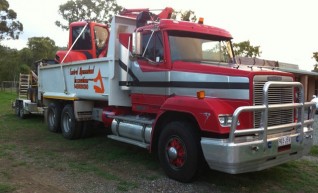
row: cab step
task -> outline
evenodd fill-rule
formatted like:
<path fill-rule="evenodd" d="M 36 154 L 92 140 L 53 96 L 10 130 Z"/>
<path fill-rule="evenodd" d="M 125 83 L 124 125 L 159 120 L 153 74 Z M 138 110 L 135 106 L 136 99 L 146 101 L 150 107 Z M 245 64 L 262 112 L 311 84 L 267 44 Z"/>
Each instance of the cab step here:
<path fill-rule="evenodd" d="M 130 144 L 141 147 L 142 148 L 149 149 L 150 145 L 143 142 L 138 141 L 131 139 L 123 137 L 122 137 L 115 135 L 108 135 L 108 138 L 118 141 Z"/>

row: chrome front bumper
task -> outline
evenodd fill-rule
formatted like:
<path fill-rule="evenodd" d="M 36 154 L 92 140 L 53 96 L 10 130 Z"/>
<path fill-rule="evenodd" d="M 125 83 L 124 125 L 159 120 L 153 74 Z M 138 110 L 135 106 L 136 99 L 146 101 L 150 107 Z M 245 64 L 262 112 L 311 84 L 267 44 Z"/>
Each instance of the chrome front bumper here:
<path fill-rule="evenodd" d="M 290 149 L 283 151 L 279 152 L 278 143 L 278 138 L 268 140 L 266 148 L 262 140 L 255 141 L 242 143 L 232 143 L 227 139 L 221 139 L 201 138 L 201 144 L 204 156 L 210 168 L 216 170 L 228 173 L 235 174 L 262 170 L 268 168 L 293 160 L 297 159 L 305 155 L 309 152 L 313 142 L 313 130 L 304 133 L 304 137 L 303 140 L 300 140 L 300 135 L 296 134 L 291 136 L 291 145 Z"/>
<path fill-rule="evenodd" d="M 297 159 L 308 153 L 313 143 L 313 127 L 315 111 L 315 103 L 311 102 L 304 103 L 303 87 L 301 83 L 297 82 L 272 82 L 270 81 L 265 83 L 263 90 L 263 104 L 254 106 L 245 106 L 237 108 L 233 113 L 232 122 L 228 139 L 201 138 L 201 145 L 204 156 L 210 168 L 220 171 L 234 174 L 247 172 L 258 171 L 284 163 L 288 161 Z M 269 87 L 291 87 L 298 88 L 300 94 L 298 103 L 273 104 L 269 104 L 268 97 Z M 270 110 L 275 110 L 277 109 L 294 109 L 296 113 L 297 122 L 287 123 L 282 125 L 268 126 L 268 114 Z M 260 111 L 262 115 L 261 120 L 261 126 L 258 128 L 253 128 L 237 129 L 238 121 L 240 114 L 246 112 L 255 112 Z M 291 139 L 290 144 L 279 147 L 278 140 L 283 137 L 287 137 Z M 309 109 L 308 117 L 305 118 L 305 109 Z M 241 141 L 239 139 L 247 136 L 251 136 L 245 140 Z"/>

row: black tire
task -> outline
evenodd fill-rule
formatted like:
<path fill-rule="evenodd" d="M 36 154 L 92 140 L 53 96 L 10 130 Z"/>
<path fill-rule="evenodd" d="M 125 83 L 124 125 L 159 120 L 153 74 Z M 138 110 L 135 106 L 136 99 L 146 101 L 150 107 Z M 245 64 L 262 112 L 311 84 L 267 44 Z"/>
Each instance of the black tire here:
<path fill-rule="evenodd" d="M 61 113 L 62 109 L 61 105 L 57 102 L 53 102 L 49 104 L 48 109 L 47 116 L 47 120 L 48 130 L 52 132 L 60 132 L 60 127 Z"/>
<path fill-rule="evenodd" d="M 15 112 L 18 117 L 20 117 L 20 105 L 18 100 L 16 100 L 15 105 Z"/>
<path fill-rule="evenodd" d="M 172 122 L 166 125 L 163 130 L 159 137 L 158 152 L 160 163 L 167 176 L 178 181 L 183 182 L 191 182 L 197 175 L 202 164 L 202 152 L 200 144 L 200 138 L 196 131 L 194 126 L 186 122 Z"/>
<path fill-rule="evenodd" d="M 81 137 L 84 138 L 88 138 L 93 136 L 93 130 L 94 130 L 93 126 L 92 121 L 85 121 L 83 122 L 82 123 L 82 128 Z"/>
<path fill-rule="evenodd" d="M 24 111 L 23 103 L 22 100 L 19 104 L 19 118 L 24 119 L 26 118 L 26 115 Z"/>
<path fill-rule="evenodd" d="M 63 109 L 61 116 L 61 128 L 64 138 L 69 139 L 77 139 L 81 137 L 82 131 L 82 127 L 81 122 L 76 121 L 74 113 L 74 110 L 72 105 L 68 104 Z"/>

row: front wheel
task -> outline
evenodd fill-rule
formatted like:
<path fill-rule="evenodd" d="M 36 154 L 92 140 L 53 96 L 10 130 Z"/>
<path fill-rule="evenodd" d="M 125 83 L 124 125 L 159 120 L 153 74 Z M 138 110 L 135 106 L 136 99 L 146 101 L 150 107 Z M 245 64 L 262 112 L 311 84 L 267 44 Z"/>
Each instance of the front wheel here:
<path fill-rule="evenodd" d="M 192 181 L 197 174 L 202 163 L 202 156 L 200 144 L 200 140 L 199 136 L 192 125 L 186 122 L 179 122 L 175 121 L 177 122 L 172 122 L 166 125 L 159 138 L 158 151 L 159 160 L 161 165 L 168 177 L 176 180 L 182 182 L 188 182 Z"/>

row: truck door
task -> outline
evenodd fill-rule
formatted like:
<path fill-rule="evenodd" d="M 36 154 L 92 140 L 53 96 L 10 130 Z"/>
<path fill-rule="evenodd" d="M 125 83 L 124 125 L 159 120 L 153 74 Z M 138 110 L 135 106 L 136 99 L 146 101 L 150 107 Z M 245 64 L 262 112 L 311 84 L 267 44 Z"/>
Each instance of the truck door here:
<path fill-rule="evenodd" d="M 138 80 L 135 83 L 131 90 L 133 94 L 132 103 L 136 102 L 140 103 L 144 103 L 149 105 L 158 107 L 159 108 L 164 101 L 166 97 L 168 81 L 168 76 L 169 66 L 165 57 L 165 46 L 162 31 L 147 31 L 145 30 L 142 35 L 141 43 L 142 45 L 142 55 L 134 62 L 132 66 L 132 70 Z M 135 98 L 134 96 L 139 96 Z"/>

